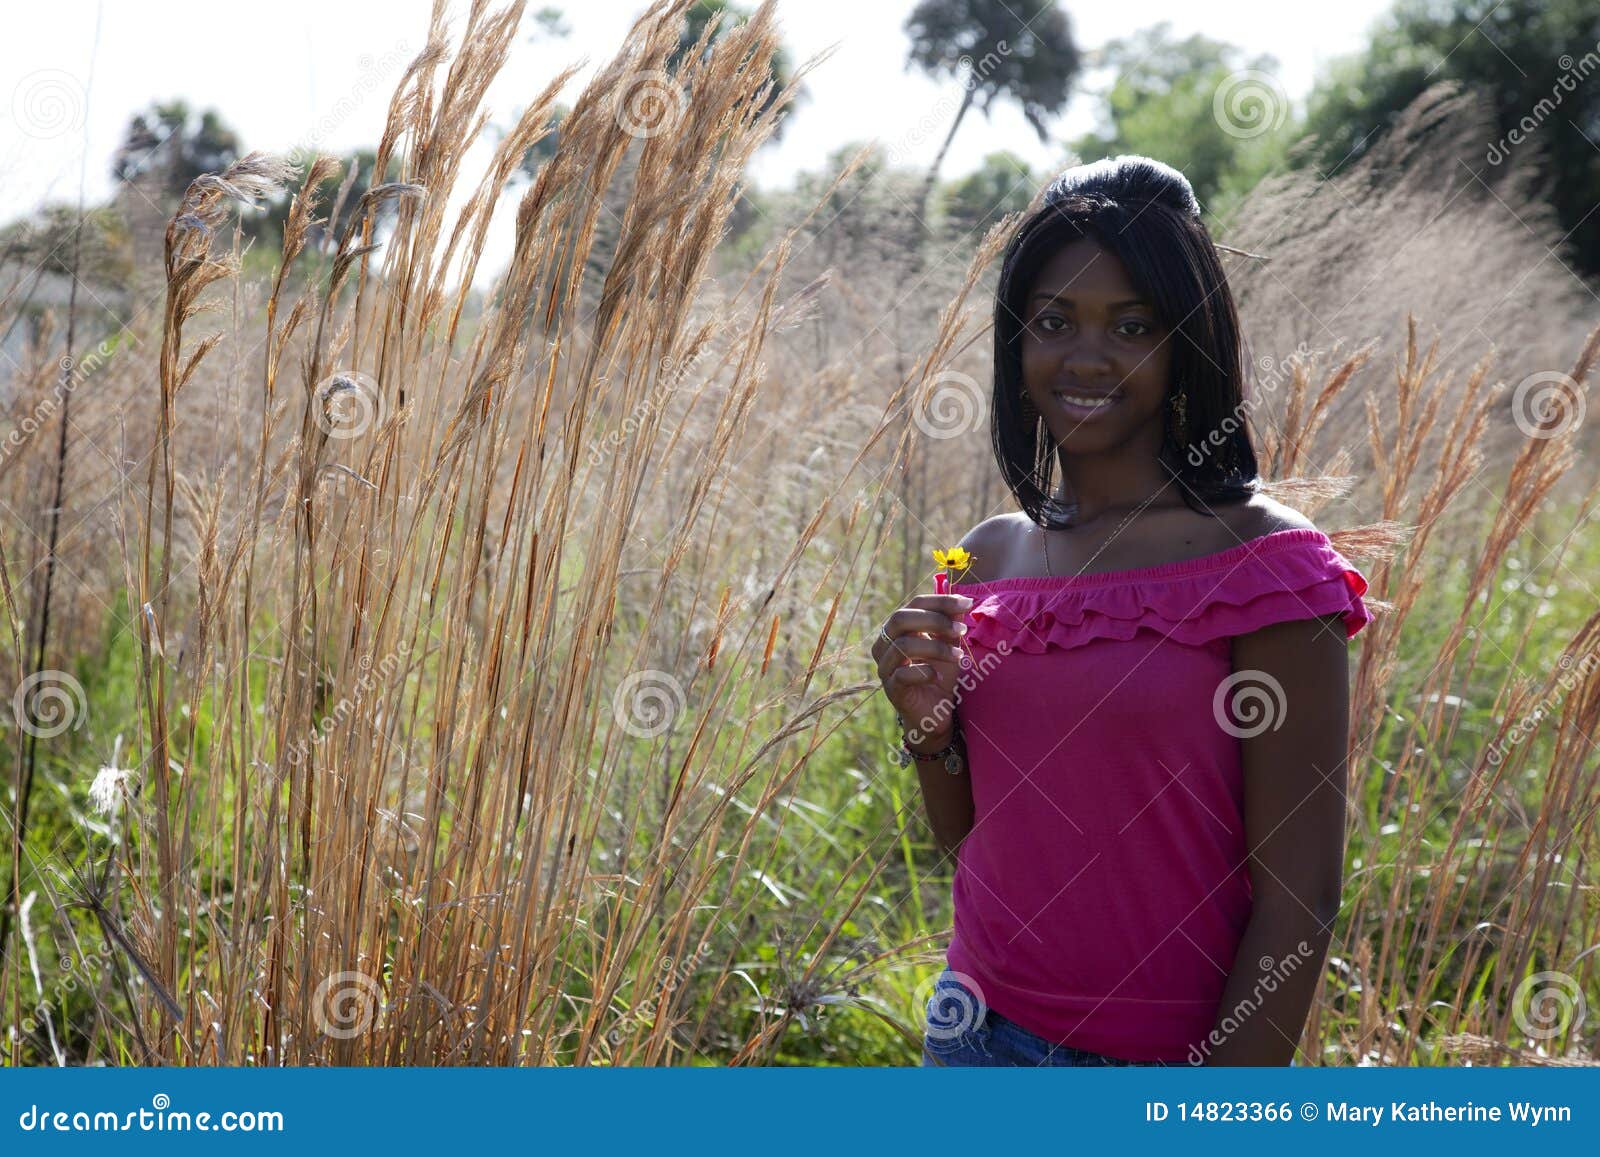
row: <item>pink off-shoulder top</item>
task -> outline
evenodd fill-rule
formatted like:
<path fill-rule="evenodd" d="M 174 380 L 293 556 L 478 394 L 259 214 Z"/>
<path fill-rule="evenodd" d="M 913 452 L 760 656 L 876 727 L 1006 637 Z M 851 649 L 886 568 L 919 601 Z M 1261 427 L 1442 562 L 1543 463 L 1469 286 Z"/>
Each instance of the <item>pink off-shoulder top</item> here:
<path fill-rule="evenodd" d="M 1153 567 L 1078 576 L 1006 578 L 952 587 L 973 598 L 956 701 L 966 743 L 975 808 L 974 826 L 959 848 L 953 884 L 954 926 L 947 964 L 976 982 L 985 1005 L 1042 1037 L 1077 1048 L 1131 1060 L 1182 1061 L 1205 1044 L 1251 910 L 1242 796 L 1241 738 L 1270 706 L 1271 688 L 1251 675 L 1233 679 L 1230 639 L 1272 623 L 1339 613 L 1351 638 L 1372 618 L 1362 600 L 1368 584 L 1318 529 L 1273 532 L 1220 553 Z"/>

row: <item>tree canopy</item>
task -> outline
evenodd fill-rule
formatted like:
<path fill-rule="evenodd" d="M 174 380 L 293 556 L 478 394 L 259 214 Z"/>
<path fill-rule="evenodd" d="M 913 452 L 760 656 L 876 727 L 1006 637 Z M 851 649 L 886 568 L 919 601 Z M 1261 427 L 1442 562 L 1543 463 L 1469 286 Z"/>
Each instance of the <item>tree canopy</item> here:
<path fill-rule="evenodd" d="M 112 160 L 112 175 L 119 183 L 145 178 L 163 194 L 180 198 L 191 181 L 202 173 L 222 171 L 243 153 L 238 136 L 213 108 L 195 115 L 183 99 L 154 103 L 131 118 Z"/>
<path fill-rule="evenodd" d="M 1197 34 L 1178 40 L 1165 22 L 1106 44 L 1094 54 L 1094 62 L 1114 74 L 1102 106 L 1102 127 L 1076 140 L 1072 149 L 1084 159 L 1132 152 L 1155 157 L 1180 170 L 1189 180 L 1202 207 L 1213 220 L 1224 218 L 1230 207 L 1281 159 L 1299 127 L 1287 96 L 1274 78 L 1278 65 L 1270 55 L 1246 57 L 1238 47 Z"/>
<path fill-rule="evenodd" d="M 1593 211 L 1600 198 L 1600 86 L 1593 75 L 1600 70 L 1600 6 L 1592 0 L 1400 0 L 1372 32 L 1370 44 L 1361 52 L 1333 64 L 1308 97 L 1307 128 L 1318 140 L 1302 161 L 1329 173 L 1363 155 L 1406 105 L 1439 79 L 1458 79 L 1491 100 L 1502 138 L 1485 142 L 1481 155 L 1460 158 L 1487 179 L 1512 151 L 1531 148 L 1547 169 L 1551 200 L 1569 237 L 1570 256 L 1587 274 L 1600 273 L 1600 215 Z"/>

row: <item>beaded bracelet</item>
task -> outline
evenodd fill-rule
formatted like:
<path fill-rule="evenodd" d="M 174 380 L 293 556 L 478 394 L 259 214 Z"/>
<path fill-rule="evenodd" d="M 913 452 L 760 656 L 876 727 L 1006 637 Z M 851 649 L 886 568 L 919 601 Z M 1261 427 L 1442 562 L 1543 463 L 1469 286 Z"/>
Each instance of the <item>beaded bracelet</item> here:
<path fill-rule="evenodd" d="M 900 767 L 909 767 L 913 761 L 924 762 L 943 761 L 945 771 L 950 774 L 959 774 L 964 768 L 965 762 L 961 747 L 961 736 L 958 722 L 953 731 L 951 741 L 946 747 L 937 752 L 925 754 L 913 751 L 903 739 L 907 729 L 904 719 L 896 712 L 896 719 L 903 736 L 902 743 L 895 756 Z"/>

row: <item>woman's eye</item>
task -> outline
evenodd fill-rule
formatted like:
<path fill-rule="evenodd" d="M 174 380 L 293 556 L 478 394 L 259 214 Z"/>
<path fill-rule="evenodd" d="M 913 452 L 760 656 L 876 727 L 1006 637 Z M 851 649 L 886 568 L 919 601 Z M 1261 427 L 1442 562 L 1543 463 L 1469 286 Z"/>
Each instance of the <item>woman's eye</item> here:
<path fill-rule="evenodd" d="M 1054 315 L 1049 315 L 1040 318 L 1036 321 L 1036 325 L 1042 332 L 1049 333 L 1057 333 L 1062 332 L 1060 328 L 1052 328 L 1049 323 L 1054 322 L 1058 322 L 1063 329 L 1067 325 L 1064 319 Z"/>
<path fill-rule="evenodd" d="M 1129 336 L 1143 336 L 1147 335 L 1153 331 L 1152 327 L 1146 322 L 1138 320 L 1130 320 L 1123 323 L 1122 328 L 1130 327 L 1137 327 L 1137 331 Z"/>

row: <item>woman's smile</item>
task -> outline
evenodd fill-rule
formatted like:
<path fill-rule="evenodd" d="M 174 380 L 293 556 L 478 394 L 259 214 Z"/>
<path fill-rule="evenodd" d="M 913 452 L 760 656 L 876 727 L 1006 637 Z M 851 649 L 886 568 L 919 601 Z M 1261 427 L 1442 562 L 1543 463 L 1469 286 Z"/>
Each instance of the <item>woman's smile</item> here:
<path fill-rule="evenodd" d="M 1065 413 L 1080 421 L 1094 420 L 1116 406 L 1123 398 L 1123 393 L 1119 390 L 1106 395 L 1082 395 L 1064 391 L 1053 391 L 1051 396 Z"/>

